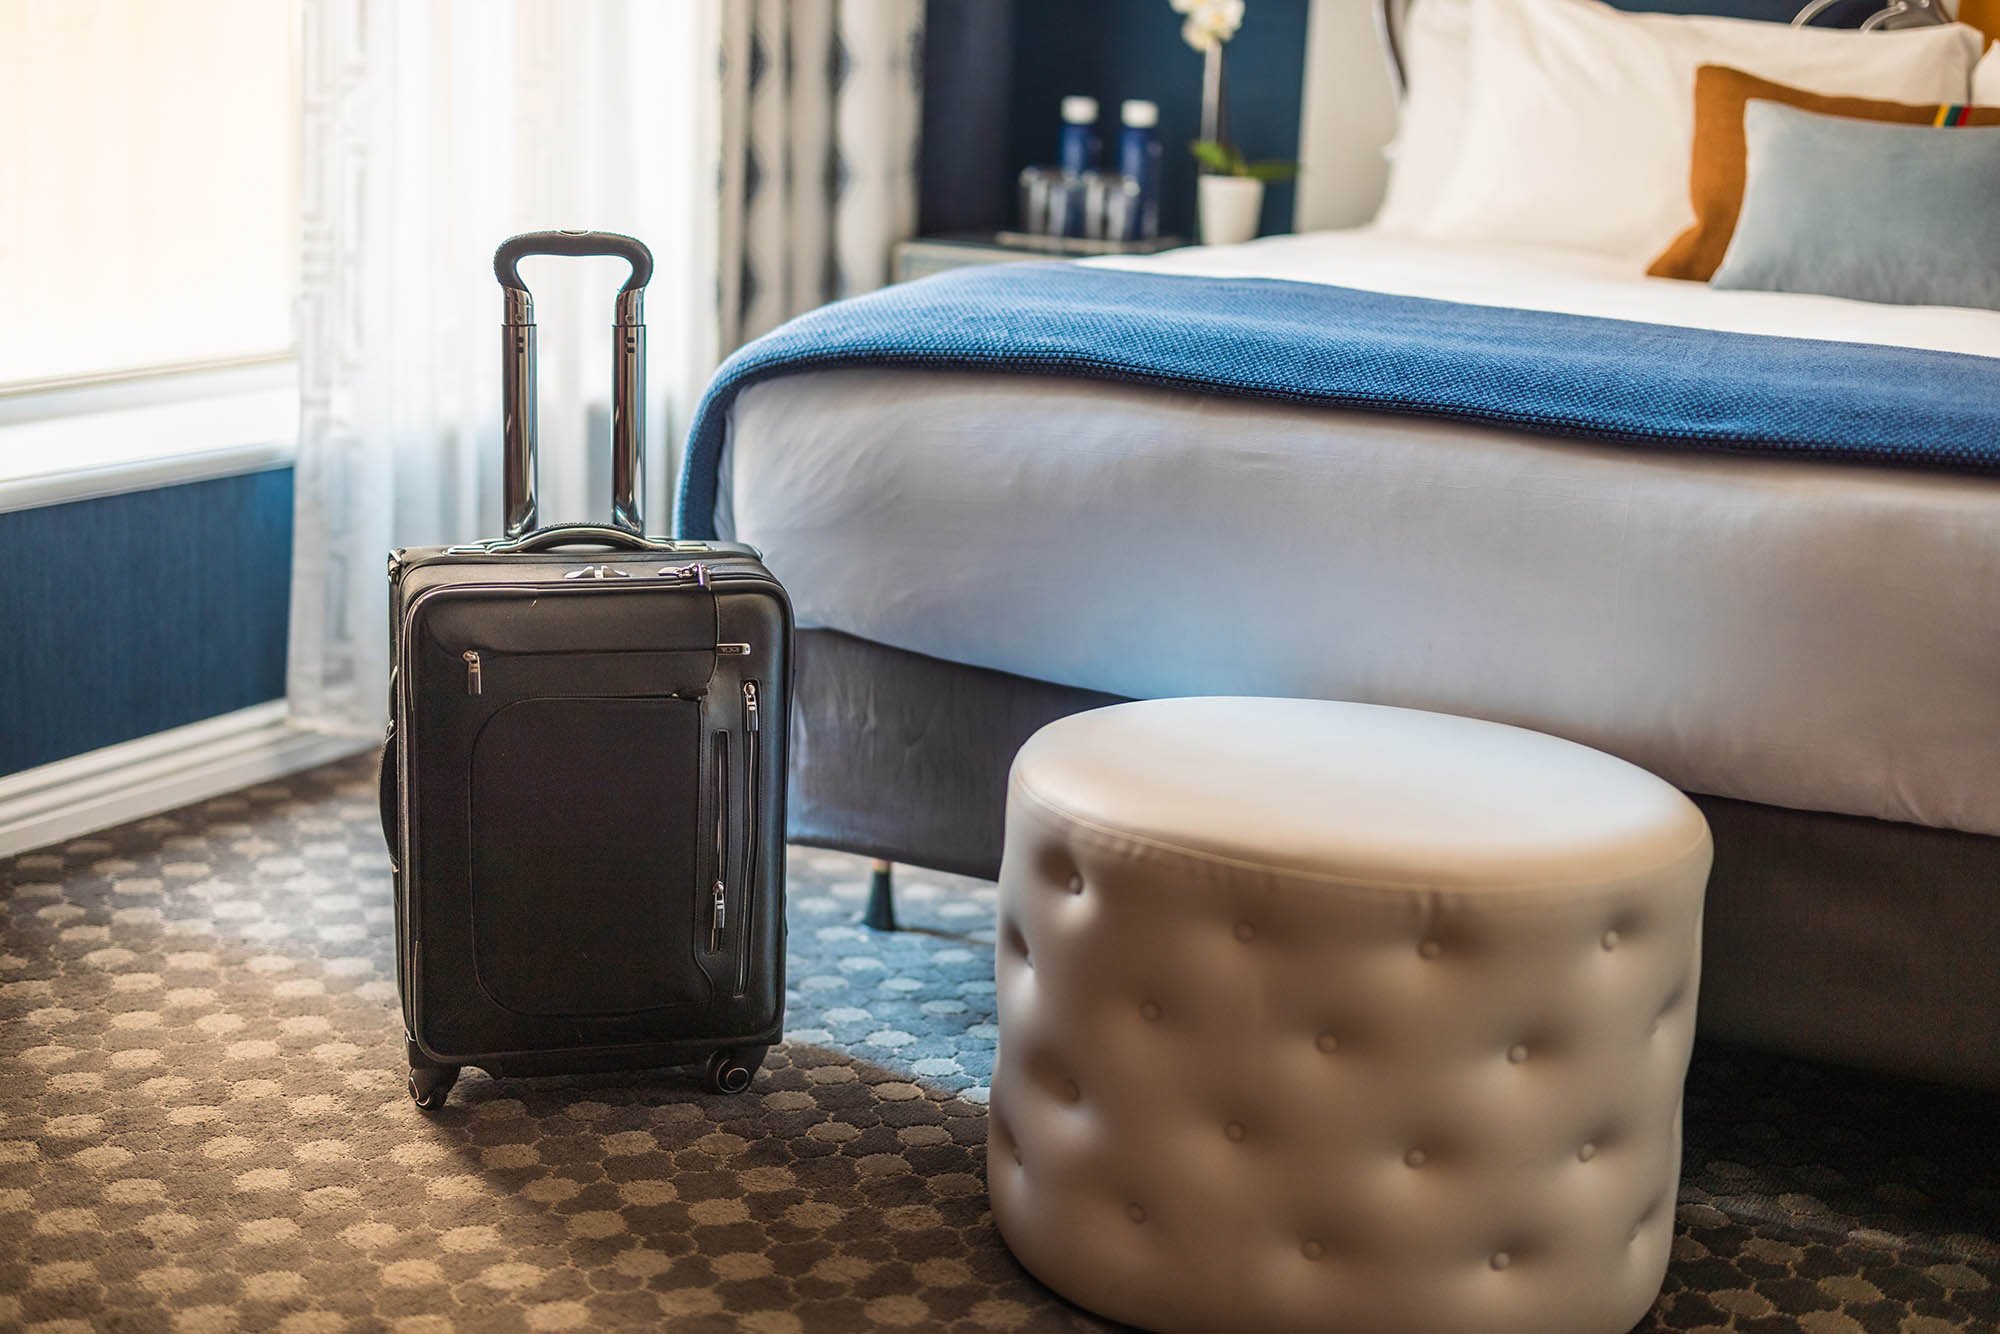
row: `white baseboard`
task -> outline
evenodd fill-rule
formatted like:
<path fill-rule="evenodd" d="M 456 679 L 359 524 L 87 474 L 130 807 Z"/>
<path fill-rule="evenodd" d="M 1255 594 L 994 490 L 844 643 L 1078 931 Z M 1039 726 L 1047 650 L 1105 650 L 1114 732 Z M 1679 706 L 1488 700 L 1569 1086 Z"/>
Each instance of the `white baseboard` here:
<path fill-rule="evenodd" d="M 280 699 L 0 778 L 0 858 L 138 819 L 338 759 L 369 748 L 374 742 L 305 731 L 288 725 L 285 702 Z"/>

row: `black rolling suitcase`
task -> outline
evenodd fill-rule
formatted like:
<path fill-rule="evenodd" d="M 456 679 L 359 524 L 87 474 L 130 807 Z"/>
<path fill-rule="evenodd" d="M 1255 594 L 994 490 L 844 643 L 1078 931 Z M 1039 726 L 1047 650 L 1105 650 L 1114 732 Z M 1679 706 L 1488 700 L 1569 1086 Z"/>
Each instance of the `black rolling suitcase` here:
<path fill-rule="evenodd" d="M 504 296 L 506 536 L 477 545 L 400 550 L 391 555 L 392 713 L 382 772 L 383 821 L 396 869 L 398 968 L 413 1099 L 423 1109 L 441 1106 L 462 1065 L 504 1076 L 702 1063 L 710 1091 L 741 1092 L 781 1030 L 784 989 L 784 811 L 792 620 L 785 593 L 750 547 L 644 537 L 640 519 L 644 331 L 641 301 L 652 258 L 639 241 L 607 233 L 548 232 L 510 238 L 494 257 Z M 615 304 L 613 525 L 536 527 L 535 324 L 516 262 L 530 254 L 620 255 L 633 269 Z"/>

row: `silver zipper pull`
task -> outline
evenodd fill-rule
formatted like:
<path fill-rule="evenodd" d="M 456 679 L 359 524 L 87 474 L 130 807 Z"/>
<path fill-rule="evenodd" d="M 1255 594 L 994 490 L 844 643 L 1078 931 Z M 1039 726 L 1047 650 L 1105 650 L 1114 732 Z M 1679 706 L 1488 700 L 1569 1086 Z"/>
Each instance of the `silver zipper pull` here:
<path fill-rule="evenodd" d="M 753 681 L 745 681 L 742 686 L 746 725 L 750 732 L 755 733 L 760 730 L 759 701 L 757 684 Z"/>
<path fill-rule="evenodd" d="M 718 879 L 713 885 L 713 907 L 709 946 L 710 953 L 721 949 L 727 904 L 724 883 Z"/>
<path fill-rule="evenodd" d="M 482 668 L 480 652 L 468 650 L 462 654 L 467 670 L 467 694 L 474 696 L 482 695 Z"/>
<path fill-rule="evenodd" d="M 710 588 L 710 571 L 708 565 L 702 562 L 695 562 L 685 566 L 664 566 L 657 572 L 658 576 L 692 584 L 704 590 Z"/>

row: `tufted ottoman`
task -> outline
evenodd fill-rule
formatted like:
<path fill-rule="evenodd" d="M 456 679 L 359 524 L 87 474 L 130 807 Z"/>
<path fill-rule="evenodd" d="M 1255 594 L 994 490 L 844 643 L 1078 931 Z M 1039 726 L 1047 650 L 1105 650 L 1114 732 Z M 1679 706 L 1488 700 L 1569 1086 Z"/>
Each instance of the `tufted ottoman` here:
<path fill-rule="evenodd" d="M 1018 754 L 1010 785 L 997 952 L 999 1047 L 992 1083 L 988 1178 L 998 1228 L 1023 1264 L 1056 1291 L 1106 1316 L 1159 1330 L 1626 1331 L 1654 1302 L 1668 1261 L 1681 1147 L 1679 1111 L 1694 1022 L 1703 895 L 1712 850 L 1703 816 L 1678 791 L 1630 764 L 1566 741 L 1502 725 L 1415 711 L 1319 701 L 1210 698 L 1138 702 L 1076 715 L 1043 728 Z"/>

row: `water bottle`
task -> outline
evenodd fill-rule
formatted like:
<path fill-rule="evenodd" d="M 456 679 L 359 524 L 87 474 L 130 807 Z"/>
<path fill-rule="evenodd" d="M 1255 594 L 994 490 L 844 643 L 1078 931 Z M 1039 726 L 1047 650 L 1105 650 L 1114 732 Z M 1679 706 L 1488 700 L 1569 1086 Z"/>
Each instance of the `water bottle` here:
<path fill-rule="evenodd" d="M 1058 164 L 1065 175 L 1076 177 L 1096 168 L 1100 152 L 1100 141 L 1095 130 L 1100 110 L 1097 100 L 1090 96 L 1073 95 L 1062 98 L 1061 109 L 1062 127 L 1059 141 Z"/>
<path fill-rule="evenodd" d="M 1133 238 L 1151 240 L 1159 235 L 1159 207 L 1162 149 L 1158 133 L 1159 107 L 1153 101 L 1134 99 L 1121 104 L 1121 132 L 1119 146 L 1119 173 L 1138 183 L 1137 215 Z"/>

